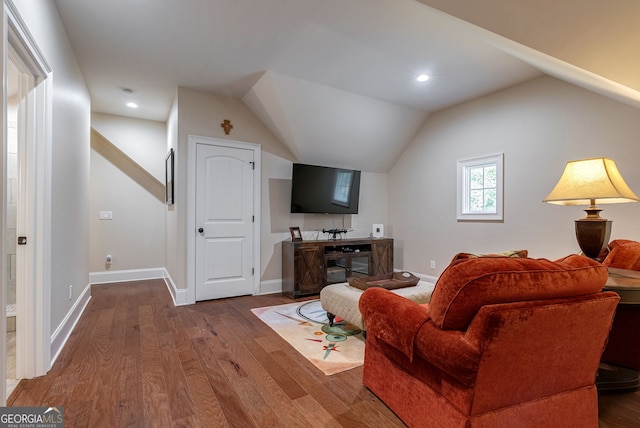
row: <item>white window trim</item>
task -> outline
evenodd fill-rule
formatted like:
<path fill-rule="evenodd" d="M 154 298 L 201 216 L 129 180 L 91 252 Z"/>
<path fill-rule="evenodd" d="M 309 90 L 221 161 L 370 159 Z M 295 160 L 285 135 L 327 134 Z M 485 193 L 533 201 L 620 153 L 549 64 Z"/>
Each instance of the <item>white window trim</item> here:
<path fill-rule="evenodd" d="M 479 157 L 462 160 L 457 160 L 457 221 L 503 221 L 503 173 L 504 153 L 499 154 Z M 470 168 L 489 164 L 495 164 L 497 169 L 496 174 L 496 213 L 484 213 L 470 212 L 468 209 L 469 192 L 468 183 L 468 172 Z"/>

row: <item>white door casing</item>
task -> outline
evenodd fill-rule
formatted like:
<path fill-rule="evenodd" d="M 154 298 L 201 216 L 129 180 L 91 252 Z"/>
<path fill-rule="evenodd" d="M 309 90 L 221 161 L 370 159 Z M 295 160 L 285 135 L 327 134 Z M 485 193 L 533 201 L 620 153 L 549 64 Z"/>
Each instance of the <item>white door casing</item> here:
<path fill-rule="evenodd" d="M 258 293 L 259 288 L 260 258 L 260 229 L 259 225 L 260 199 L 260 145 L 203 137 L 189 136 L 189 162 L 188 196 L 190 200 L 187 225 L 188 231 L 188 300 L 197 301 Z"/>
<path fill-rule="evenodd" d="M 5 0 L 2 25 L 3 45 L 8 48 L 2 52 L 4 65 L 9 61 L 18 66 L 20 74 L 19 108 L 20 182 L 20 198 L 18 204 L 18 234 L 27 236 L 27 245 L 18 248 L 19 269 L 17 273 L 17 308 L 19 333 L 17 337 L 16 351 L 17 355 L 16 367 L 18 377 L 33 377 L 45 374 L 50 369 L 50 249 L 49 244 L 51 205 L 50 193 L 51 185 L 52 96 L 52 70 L 19 15 L 12 1 Z M 3 107 L 3 140 L 6 140 L 6 102 Z M 0 402 L 5 403 L 4 387 Z M 5 310 L 3 303 L 1 312 L 3 319 Z M 1 333 L 4 345 L 5 328 Z M 6 73 L 3 77 L 6 86 Z"/>

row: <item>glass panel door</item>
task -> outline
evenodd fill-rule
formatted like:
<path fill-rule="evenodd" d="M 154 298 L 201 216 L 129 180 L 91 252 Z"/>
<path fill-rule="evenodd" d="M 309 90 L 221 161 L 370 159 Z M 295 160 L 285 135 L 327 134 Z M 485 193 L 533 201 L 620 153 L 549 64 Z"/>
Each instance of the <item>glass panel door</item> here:
<path fill-rule="evenodd" d="M 369 274 L 370 268 L 369 270 L 370 263 L 369 265 L 370 258 L 368 254 L 364 255 L 354 255 L 350 257 L 351 264 L 351 268 L 350 277 L 365 277 L 370 276 Z"/>
<path fill-rule="evenodd" d="M 348 260 L 347 257 L 326 257 L 326 280 L 327 284 L 336 283 L 346 282 L 347 278 L 347 264 Z"/>

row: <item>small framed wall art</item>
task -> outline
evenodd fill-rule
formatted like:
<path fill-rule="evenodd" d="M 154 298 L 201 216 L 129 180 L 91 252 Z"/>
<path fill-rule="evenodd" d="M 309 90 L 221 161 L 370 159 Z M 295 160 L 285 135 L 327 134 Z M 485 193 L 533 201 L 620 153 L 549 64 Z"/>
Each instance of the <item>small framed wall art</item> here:
<path fill-rule="evenodd" d="M 299 227 L 291 227 L 289 228 L 290 232 L 292 241 L 301 241 L 303 240 L 302 237 Z"/>
<path fill-rule="evenodd" d="M 174 204 L 174 151 L 172 147 L 165 159 L 165 188 L 166 198 L 165 200 L 167 205 L 171 205 Z"/>

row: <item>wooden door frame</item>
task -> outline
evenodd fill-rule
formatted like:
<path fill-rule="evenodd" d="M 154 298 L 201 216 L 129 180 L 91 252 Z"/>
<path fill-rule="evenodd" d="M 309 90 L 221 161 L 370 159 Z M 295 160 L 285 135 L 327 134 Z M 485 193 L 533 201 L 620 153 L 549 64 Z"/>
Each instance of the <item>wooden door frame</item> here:
<path fill-rule="evenodd" d="M 197 155 L 196 150 L 198 144 L 250 150 L 254 151 L 254 158 L 255 168 L 253 185 L 254 189 L 253 201 L 254 205 L 253 250 L 254 269 L 253 282 L 253 295 L 258 294 L 260 289 L 261 266 L 260 262 L 261 244 L 261 146 L 258 144 L 200 136 L 189 135 L 188 139 L 187 180 L 187 209 L 186 222 L 187 244 L 187 304 L 192 304 L 196 302 L 196 202 L 196 185 L 197 181 L 196 170 Z"/>

